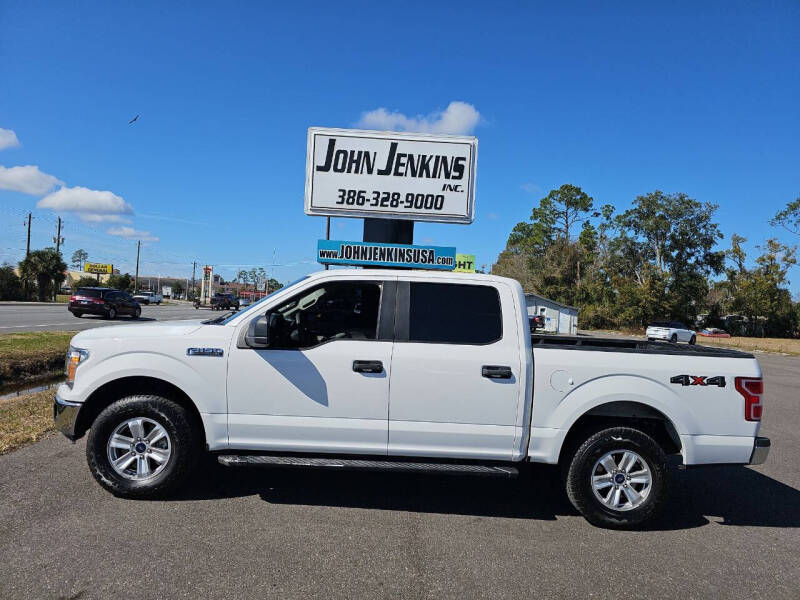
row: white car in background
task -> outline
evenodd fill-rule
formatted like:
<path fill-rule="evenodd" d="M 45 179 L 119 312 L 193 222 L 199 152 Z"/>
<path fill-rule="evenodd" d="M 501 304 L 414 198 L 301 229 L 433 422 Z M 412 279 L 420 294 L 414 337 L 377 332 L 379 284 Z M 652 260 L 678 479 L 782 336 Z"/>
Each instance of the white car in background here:
<path fill-rule="evenodd" d="M 675 321 L 668 322 L 662 321 L 660 322 L 654 322 L 649 325 L 646 330 L 646 336 L 648 341 L 659 340 L 666 340 L 674 343 L 681 342 L 687 342 L 694 345 L 696 341 L 696 333 L 692 330 L 687 328 L 683 323 Z"/>

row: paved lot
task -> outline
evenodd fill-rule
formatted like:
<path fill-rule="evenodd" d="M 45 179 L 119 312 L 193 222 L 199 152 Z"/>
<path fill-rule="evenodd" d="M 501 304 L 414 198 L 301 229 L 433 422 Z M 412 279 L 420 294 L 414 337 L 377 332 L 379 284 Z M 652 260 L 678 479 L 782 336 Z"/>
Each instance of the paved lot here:
<path fill-rule="evenodd" d="M 97 316 L 87 315 L 78 319 L 69 312 L 66 304 L 28 304 L 0 303 L 0 334 L 27 331 L 83 330 L 94 327 L 135 322 L 130 317 L 122 316 L 112 322 Z M 142 306 L 141 321 L 207 318 L 212 314 L 208 309 L 195 310 L 188 302 L 174 305 Z"/>
<path fill-rule="evenodd" d="M 663 518 L 645 532 L 616 532 L 592 528 L 567 505 L 549 468 L 535 470 L 531 479 L 510 482 L 482 479 L 289 471 L 227 470 L 210 466 L 178 497 L 170 501 L 128 501 L 114 498 L 95 484 L 84 463 L 84 443 L 73 446 L 58 434 L 0 459 L 0 598 L 442 598 L 768 598 L 800 597 L 800 410 L 797 392 L 800 358 L 759 355 L 767 380 L 767 405 L 762 432 L 774 441 L 770 460 L 759 468 L 725 467 L 675 472 L 671 504 Z"/>

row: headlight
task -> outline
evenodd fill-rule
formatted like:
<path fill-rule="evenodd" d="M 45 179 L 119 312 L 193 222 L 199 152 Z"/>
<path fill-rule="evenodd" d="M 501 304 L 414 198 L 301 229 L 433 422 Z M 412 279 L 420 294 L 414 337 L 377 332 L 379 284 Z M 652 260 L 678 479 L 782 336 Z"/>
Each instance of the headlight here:
<path fill-rule="evenodd" d="M 70 347 L 65 359 L 65 375 L 67 384 L 71 386 L 74 382 L 76 372 L 78 365 L 86 359 L 89 355 L 88 351 L 86 350 Z"/>

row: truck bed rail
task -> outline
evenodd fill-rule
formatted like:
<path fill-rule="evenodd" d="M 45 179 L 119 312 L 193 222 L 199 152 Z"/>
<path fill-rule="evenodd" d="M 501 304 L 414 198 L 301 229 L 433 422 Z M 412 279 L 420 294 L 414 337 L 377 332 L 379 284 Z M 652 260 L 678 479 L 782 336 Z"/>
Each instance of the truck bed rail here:
<path fill-rule="evenodd" d="M 608 338 L 538 334 L 531 333 L 531 346 L 572 350 L 615 352 L 632 353 L 729 357 L 736 358 L 753 358 L 752 354 L 738 350 L 695 345 L 681 344 L 663 341 L 654 341 L 620 338 Z"/>

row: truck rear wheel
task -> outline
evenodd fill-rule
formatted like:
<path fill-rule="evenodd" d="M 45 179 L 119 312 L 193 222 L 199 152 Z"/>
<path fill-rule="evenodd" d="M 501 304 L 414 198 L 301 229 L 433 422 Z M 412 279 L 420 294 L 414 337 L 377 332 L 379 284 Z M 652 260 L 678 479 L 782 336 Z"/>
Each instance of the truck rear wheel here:
<path fill-rule="evenodd" d="M 591 523 L 598 526 L 617 529 L 628 529 L 633 528 L 654 517 L 663 506 L 667 496 L 668 482 L 666 455 L 659 445 L 648 435 L 636 429 L 625 427 L 615 427 L 600 431 L 587 439 L 576 451 L 570 461 L 566 478 L 566 492 L 573 506 Z"/>
<path fill-rule="evenodd" d="M 182 407 L 173 401 L 157 395 L 133 395 L 119 400 L 103 410 L 93 423 L 88 437 L 86 451 L 88 465 L 95 479 L 105 488 L 117 496 L 136 498 L 157 497 L 175 489 L 187 476 L 201 453 L 201 445 L 190 414 Z"/>

